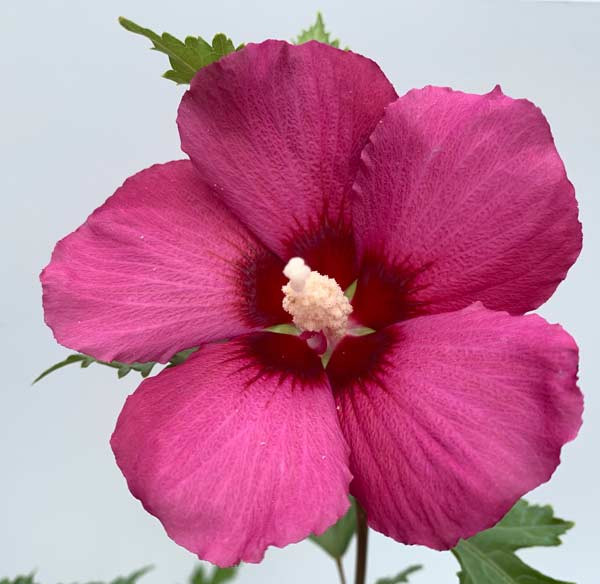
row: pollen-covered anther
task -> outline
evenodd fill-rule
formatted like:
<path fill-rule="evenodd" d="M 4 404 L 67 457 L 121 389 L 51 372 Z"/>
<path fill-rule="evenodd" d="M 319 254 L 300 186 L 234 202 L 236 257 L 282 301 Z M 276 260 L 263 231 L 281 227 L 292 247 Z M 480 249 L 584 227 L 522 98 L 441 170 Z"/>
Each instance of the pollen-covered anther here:
<path fill-rule="evenodd" d="M 290 281 L 282 287 L 284 294 L 283 307 L 293 318 L 294 323 L 301 331 L 322 331 L 331 340 L 339 339 L 347 332 L 348 317 L 352 311 L 352 306 L 340 287 L 335 280 L 310 269 L 301 258 L 295 257 L 290 260 L 284 270 L 284 274 Z"/>

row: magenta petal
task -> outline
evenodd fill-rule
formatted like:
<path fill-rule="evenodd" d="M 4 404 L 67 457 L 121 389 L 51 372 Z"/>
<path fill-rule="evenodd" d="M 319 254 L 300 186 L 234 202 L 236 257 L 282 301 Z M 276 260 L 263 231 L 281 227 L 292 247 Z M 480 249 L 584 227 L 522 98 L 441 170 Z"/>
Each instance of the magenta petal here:
<path fill-rule="evenodd" d="M 364 337 L 345 338 L 335 351 L 327 368 L 338 406 L 342 428 L 351 450 L 350 469 L 355 477 L 350 489 L 366 510 L 370 526 L 399 541 L 442 549 L 453 547 L 459 538 L 466 538 L 495 524 L 523 494 L 549 479 L 560 461 L 561 446 L 575 437 L 580 426 L 583 402 L 576 384 L 578 349 L 572 338 L 557 325 L 550 325 L 536 315 L 516 316 L 490 311 L 478 304 L 458 312 L 416 318 Z"/>
<path fill-rule="evenodd" d="M 348 509 L 348 485 L 351 479 L 347 466 L 348 451 L 337 420 L 333 397 L 319 359 L 300 338 L 272 333 L 258 333 L 227 343 L 204 346 L 185 363 L 146 380 L 128 399 L 120 416 L 111 442 L 117 461 L 127 480 L 130 489 L 148 511 L 160 519 L 171 538 L 200 557 L 221 566 L 228 566 L 241 562 L 259 562 L 270 545 L 281 546 L 302 540 L 312 532 L 322 533 Z"/>
<path fill-rule="evenodd" d="M 452 91 L 446 88 L 429 87 L 411 91 L 390 106 L 363 153 L 363 163 L 356 179 L 353 215 L 357 245 L 365 263 L 363 279 L 378 280 L 375 287 L 387 297 L 398 298 L 395 314 L 374 314 L 375 306 L 383 301 L 359 284 L 356 297 L 357 317 L 378 327 L 412 315 L 456 310 L 480 299 L 488 308 L 520 314 L 540 306 L 552 293 L 578 255 L 582 243 L 574 191 L 554 144 L 550 129 L 540 110 L 527 100 L 515 100 L 503 95 L 499 88 L 483 96 Z M 378 274 L 385 263 L 385 275 Z"/>
<path fill-rule="evenodd" d="M 338 230 L 350 220 L 347 198 L 356 174 L 361 151 L 373 129 L 383 114 L 384 107 L 396 97 L 394 89 L 374 62 L 359 55 L 314 42 L 296 46 L 272 40 L 252 45 L 198 71 L 181 103 L 178 120 L 183 149 L 190 157 L 208 186 L 273 250 L 283 257 L 299 252 L 294 246 L 294 235 L 318 237 L 323 224 L 332 224 L 333 239 L 343 239 Z"/>
<path fill-rule="evenodd" d="M 57 244 L 50 263 L 41 275 L 46 320 L 60 343 L 103 360 L 117 359 L 123 361 L 167 360 L 176 352 L 210 340 L 236 335 L 282 321 L 281 262 L 261 245 L 201 183 L 189 161 L 179 161 L 152 167 L 133 176 L 77 230 Z"/>

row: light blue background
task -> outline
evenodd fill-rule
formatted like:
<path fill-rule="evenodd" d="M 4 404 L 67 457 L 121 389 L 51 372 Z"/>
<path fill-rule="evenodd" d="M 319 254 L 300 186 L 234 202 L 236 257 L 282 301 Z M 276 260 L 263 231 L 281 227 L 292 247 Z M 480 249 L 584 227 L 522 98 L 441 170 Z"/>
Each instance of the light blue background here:
<path fill-rule="evenodd" d="M 183 90 L 160 78 L 167 59 L 148 50 L 148 42 L 121 29 L 115 19 L 120 13 L 153 28 L 179 35 L 225 32 L 237 42 L 292 37 L 322 9 L 331 29 L 347 45 L 376 59 L 400 92 L 431 83 L 484 93 L 500 82 L 508 95 L 533 99 L 546 113 L 579 198 L 585 233 L 585 250 L 567 280 L 541 312 L 549 320 L 562 322 L 581 344 L 581 385 L 586 394 L 585 424 L 578 440 L 564 449 L 564 462 L 551 482 L 529 495 L 532 501 L 551 502 L 559 515 L 578 522 L 561 549 L 524 552 L 523 556 L 555 577 L 590 584 L 597 582 L 597 551 L 600 547 L 598 499 L 600 416 L 597 298 L 600 245 L 598 187 L 600 144 L 599 5 L 566 3 L 347 1 L 185 1 L 155 2 L 106 0 L 94 2 L 19 0 L 0 4 L 0 92 L 1 292 L 0 333 L 2 387 L 0 397 L 0 577 L 37 569 L 41 584 L 111 578 L 151 563 L 157 569 L 144 581 L 148 584 L 182 583 L 194 564 L 194 557 L 168 540 L 159 524 L 130 496 L 111 455 L 108 439 L 124 399 L 139 381 L 135 374 L 119 382 L 111 369 L 65 369 L 32 388 L 34 374 L 66 355 L 43 324 L 37 273 L 46 263 L 55 241 L 77 227 L 127 176 L 155 162 L 180 157 L 174 114 Z M 243 567 L 239 583 L 336 583 L 335 568 L 328 558 L 308 542 L 270 552 L 261 565 Z M 370 578 L 393 574 L 409 563 L 425 562 L 426 571 L 413 577 L 414 584 L 453 582 L 457 566 L 450 554 L 405 547 L 375 533 L 371 539 Z M 351 553 L 346 564 L 352 574 Z"/>

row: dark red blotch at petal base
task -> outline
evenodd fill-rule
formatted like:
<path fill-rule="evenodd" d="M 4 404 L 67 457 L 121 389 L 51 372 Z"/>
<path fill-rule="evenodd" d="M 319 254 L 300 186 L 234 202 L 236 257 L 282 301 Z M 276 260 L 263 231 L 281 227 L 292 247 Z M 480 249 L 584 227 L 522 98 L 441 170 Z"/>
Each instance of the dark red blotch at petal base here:
<path fill-rule="evenodd" d="M 373 253 L 364 258 L 358 278 L 358 282 L 353 302 L 353 319 L 363 325 L 376 329 L 426 313 L 426 303 L 416 300 L 416 294 L 421 288 L 414 281 L 422 271 L 428 269 L 426 265 L 420 268 L 414 268 L 407 263 L 397 266 L 393 266 L 387 263 L 384 253 L 379 258 Z"/>
<path fill-rule="evenodd" d="M 259 379 L 266 374 L 280 376 L 281 381 L 290 376 L 302 382 L 320 378 L 323 374 L 323 369 L 321 361 L 315 352 L 309 347 L 305 341 L 296 336 L 267 332 L 261 332 L 248 335 L 244 343 L 240 343 L 240 356 L 246 357 L 253 368 L 258 364 L 256 376 L 251 379 L 251 383 Z"/>
<path fill-rule="evenodd" d="M 292 321 L 290 316 L 282 307 L 283 296 L 282 288 L 288 281 L 283 272 L 286 263 L 292 257 L 302 257 L 311 269 L 335 279 L 343 290 L 356 280 L 358 272 L 354 240 L 351 230 L 342 219 L 336 222 L 329 220 L 323 214 L 318 224 L 312 225 L 307 231 L 298 226 L 298 231 L 290 236 L 287 245 L 286 262 L 267 249 L 246 259 L 239 264 L 243 283 L 241 293 L 246 300 L 246 309 L 245 320 L 253 326 L 260 325 L 265 327 Z"/>
<path fill-rule="evenodd" d="M 244 317 L 247 322 L 255 326 L 260 325 L 266 327 L 291 321 L 290 315 L 282 307 L 283 295 L 282 288 L 287 282 L 287 278 L 283 275 L 284 263 L 280 258 L 268 250 L 264 250 L 262 253 L 247 257 L 240 263 L 241 283 L 241 294 L 245 301 L 245 312 Z"/>
<path fill-rule="evenodd" d="M 361 385 L 367 382 L 378 382 L 381 373 L 386 363 L 386 355 L 395 342 L 395 337 L 388 328 L 365 336 L 346 336 L 337 346 L 333 353 L 326 370 L 334 393 L 340 392 L 355 384 Z"/>
<path fill-rule="evenodd" d="M 351 229 L 344 223 L 343 219 L 336 221 L 328 220 L 325 211 L 317 225 L 313 225 L 306 230 L 299 228 L 298 232 L 292 235 L 287 243 L 288 253 L 288 259 L 295 256 L 302 257 L 308 266 L 313 270 L 335 279 L 341 288 L 345 289 L 356 280 L 358 271 L 354 239 Z"/>

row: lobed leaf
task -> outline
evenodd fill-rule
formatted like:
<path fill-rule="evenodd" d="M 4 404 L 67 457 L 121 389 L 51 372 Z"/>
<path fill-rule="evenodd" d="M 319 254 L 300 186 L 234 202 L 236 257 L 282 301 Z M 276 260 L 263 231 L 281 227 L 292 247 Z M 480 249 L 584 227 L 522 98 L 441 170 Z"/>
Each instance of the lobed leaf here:
<path fill-rule="evenodd" d="M 216 61 L 226 55 L 242 48 L 243 44 L 236 48 L 231 40 L 225 35 L 221 33 L 215 35 L 211 44 L 201 37 L 188 36 L 183 41 L 166 32 L 160 35 L 149 29 L 141 26 L 123 17 L 119 17 L 119 23 L 128 31 L 145 37 L 151 41 L 154 49 L 167 55 L 172 68 L 163 73 L 164 77 L 178 84 L 188 84 L 199 69 Z"/>
<path fill-rule="evenodd" d="M 461 584 L 573 584 L 546 576 L 524 563 L 514 552 L 520 549 L 538 546 L 556 546 L 561 544 L 560 536 L 573 527 L 573 523 L 555 517 L 550 506 L 532 505 L 521 499 L 513 508 L 497 525 L 466 540 L 462 540 L 452 551 L 462 567 L 458 575 Z"/>
<path fill-rule="evenodd" d="M 498 524 L 493 528 L 480 533 L 473 537 L 468 541 L 475 542 L 478 548 L 484 550 L 499 550 L 514 551 L 525 548 L 537 546 L 557 546 L 561 544 L 560 536 L 564 534 L 574 526 L 573 522 L 567 521 L 554 517 L 552 507 L 548 505 L 544 506 L 530 504 L 521 499 Z"/>
<path fill-rule="evenodd" d="M 298 45 L 313 40 L 327 44 L 328 44 L 339 49 L 340 45 L 340 39 L 330 39 L 330 33 L 326 30 L 321 12 L 317 12 L 317 17 L 315 23 L 307 29 L 303 30 L 293 42 Z"/>
<path fill-rule="evenodd" d="M 125 363 L 117 361 L 106 362 L 98 360 L 90 356 L 82 354 L 72 354 L 63 360 L 53 365 L 41 373 L 32 383 L 33 385 L 51 373 L 66 366 L 76 363 L 80 363 L 81 368 L 87 368 L 93 363 L 117 369 L 117 375 L 120 380 L 132 371 L 138 371 L 144 379 L 150 374 L 157 363 L 152 361 L 150 362 L 141 362 Z M 177 365 L 184 362 L 198 347 L 177 352 L 169 361 L 169 367 Z"/>

